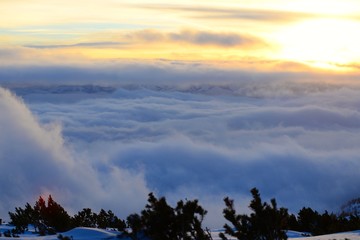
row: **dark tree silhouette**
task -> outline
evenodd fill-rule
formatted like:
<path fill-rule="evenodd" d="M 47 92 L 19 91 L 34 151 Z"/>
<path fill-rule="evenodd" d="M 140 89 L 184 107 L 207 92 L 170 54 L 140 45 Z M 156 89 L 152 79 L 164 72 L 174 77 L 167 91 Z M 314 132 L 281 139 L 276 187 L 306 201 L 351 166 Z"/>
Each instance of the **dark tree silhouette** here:
<path fill-rule="evenodd" d="M 16 207 L 14 213 L 10 212 L 9 213 L 9 217 L 10 215 L 11 222 L 15 227 L 16 232 L 19 233 L 24 233 L 24 231 L 28 229 L 28 224 L 33 223 L 34 223 L 34 210 L 30 204 L 28 203 L 27 202 L 24 209 L 23 209 L 19 207 Z"/>
<path fill-rule="evenodd" d="M 341 215 L 339 216 L 333 213 L 330 213 L 326 211 L 322 214 L 308 207 L 303 207 L 299 212 L 297 218 L 297 223 L 298 231 L 311 233 L 313 235 L 320 235 L 333 233 L 340 232 L 358 230 L 360 227 L 360 218 L 354 215 L 350 215 L 345 217 Z"/>
<path fill-rule="evenodd" d="M 19 208 L 15 208 L 15 213 L 9 212 L 9 214 L 11 221 L 19 232 L 26 230 L 29 224 L 33 224 L 36 231 L 42 235 L 55 231 L 59 232 L 69 230 L 70 226 L 70 217 L 61 205 L 55 202 L 49 194 L 48 203 L 47 205 L 46 202 L 40 195 L 33 208 L 28 202 L 25 206 L 25 209 Z M 50 230 L 53 229 L 53 231 Z"/>
<path fill-rule="evenodd" d="M 283 208 L 278 209 L 275 199 L 272 199 L 270 204 L 265 202 L 263 203 L 260 197 L 259 191 L 254 187 L 251 191 L 253 198 L 249 206 L 252 211 L 251 216 L 237 214 L 234 205 L 234 201 L 227 197 L 224 200 L 226 207 L 223 212 L 225 218 L 233 225 L 224 224 L 225 233 L 240 240 L 283 240 L 288 238 L 286 234 L 288 215 L 287 209 Z M 228 239 L 225 234 L 221 233 L 218 235 L 224 240 Z"/>
<path fill-rule="evenodd" d="M 47 226 L 52 227 L 55 231 L 59 232 L 63 232 L 64 231 L 69 230 L 71 218 L 65 210 L 61 205 L 54 201 L 51 195 L 49 195 L 45 212 L 45 215 L 41 217 L 43 217 Z"/>
<path fill-rule="evenodd" d="M 123 231 L 126 226 L 125 222 L 119 218 L 110 210 L 106 211 L 102 208 L 98 214 L 97 214 L 93 212 L 90 208 L 84 208 L 84 209 L 73 216 L 72 221 L 72 226 L 75 227 L 82 227 L 103 228 L 101 229 L 111 228 L 116 229 L 120 231 Z"/>
<path fill-rule="evenodd" d="M 79 213 L 75 214 L 72 220 L 73 224 L 72 222 L 73 227 L 92 227 L 92 228 L 96 227 L 97 221 L 97 214 L 92 212 L 93 211 L 89 208 L 83 208 L 83 210 L 78 212 Z"/>
<path fill-rule="evenodd" d="M 122 232 L 121 236 L 127 237 L 133 240 L 147 239 L 158 240 L 208 240 L 212 239 L 208 229 L 203 230 L 202 223 L 207 211 L 200 206 L 197 200 L 185 200 L 178 201 L 175 207 L 171 207 L 164 197 L 158 198 L 151 192 L 144 210 L 139 214 L 132 214 L 127 217 L 126 222 L 120 219 L 110 210 L 106 211 L 102 208 L 97 215 L 89 208 L 85 208 L 72 218 L 67 213 L 64 208 L 49 195 L 47 202 L 40 196 L 33 207 L 27 202 L 24 208 L 16 207 L 14 212 L 9 212 L 10 219 L 15 228 L 12 232 L 8 231 L 5 236 L 17 236 L 27 230 L 29 224 L 33 224 L 37 233 L 46 234 L 65 231 L 73 227 L 113 228 Z M 242 240 L 282 240 L 287 239 L 285 230 L 290 229 L 302 232 L 308 232 L 314 235 L 356 230 L 360 228 L 360 218 L 356 215 L 338 215 L 325 211 L 322 215 L 310 208 L 302 208 L 297 215 L 289 215 L 287 209 L 278 207 L 275 199 L 271 199 L 270 203 L 263 202 L 257 189 L 253 188 L 251 192 L 253 198 L 249 205 L 251 211 L 250 215 L 236 213 L 233 200 L 227 197 L 224 200 L 226 206 L 223 211 L 224 217 L 231 223 L 224 225 L 225 232 L 218 235 L 224 240 L 229 236 Z"/>
<path fill-rule="evenodd" d="M 96 219 L 97 227 L 102 229 L 111 228 L 118 229 L 119 231 L 123 231 L 126 226 L 124 221 L 120 219 L 110 210 L 107 211 L 107 212 L 103 209 L 101 209 Z"/>
<path fill-rule="evenodd" d="M 140 215 L 135 213 L 136 214 L 130 214 L 127 218 L 126 222 L 127 226 L 127 228 L 125 228 L 122 235 L 131 238 L 132 240 L 136 240 L 141 239 L 142 235 L 143 237 L 143 227 L 142 220 Z M 130 228 L 130 232 L 129 230 Z"/>
<path fill-rule="evenodd" d="M 142 220 L 145 234 L 151 238 L 155 240 L 160 239 L 166 240 L 167 239 L 171 239 L 176 240 L 176 232 L 174 231 L 175 227 L 175 214 L 173 208 L 167 204 L 166 199 L 163 197 L 159 199 L 156 198 L 153 193 L 150 193 L 148 199 L 148 203 L 145 208 L 142 212 Z"/>
<path fill-rule="evenodd" d="M 181 200 L 177 204 L 175 211 L 177 217 L 177 221 L 175 225 L 177 226 L 178 236 L 179 239 L 189 240 L 192 239 L 209 239 L 209 235 L 202 227 L 202 222 L 204 218 L 207 213 L 207 211 L 202 208 L 198 203 L 198 200 L 188 201 L 185 202 Z"/>
<path fill-rule="evenodd" d="M 150 193 L 148 199 L 148 203 L 145 208 L 141 213 L 141 215 L 135 214 L 130 215 L 127 219 L 127 223 L 130 230 L 125 232 L 124 234 L 134 240 L 144 236 L 154 240 L 191 240 L 195 239 L 200 240 L 207 240 L 211 239 L 210 234 L 202 228 L 202 222 L 207 212 L 199 205 L 197 200 L 189 201 L 179 201 L 174 209 L 166 201 L 165 197 L 156 198 L 153 193 Z"/>
<path fill-rule="evenodd" d="M 304 207 L 299 211 L 298 216 L 298 222 L 299 228 L 301 231 L 313 233 L 318 226 L 320 221 L 320 217 L 321 217 L 319 213 L 310 208 L 306 208 Z"/>

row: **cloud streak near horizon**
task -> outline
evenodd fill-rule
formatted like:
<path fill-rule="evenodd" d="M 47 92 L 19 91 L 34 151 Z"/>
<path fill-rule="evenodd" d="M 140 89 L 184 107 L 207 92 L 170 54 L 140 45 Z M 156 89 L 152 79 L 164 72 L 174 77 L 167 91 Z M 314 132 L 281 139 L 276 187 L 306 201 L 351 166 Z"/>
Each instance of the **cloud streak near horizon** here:
<path fill-rule="evenodd" d="M 320 15 L 313 14 L 304 12 L 288 11 L 273 10 L 263 9 L 240 8 L 236 7 L 231 8 L 211 7 L 207 6 L 203 7 L 199 6 L 192 6 L 177 4 L 152 4 L 150 5 L 141 5 L 142 8 L 156 10 L 170 10 L 175 12 L 182 11 L 189 13 L 193 13 L 191 15 L 194 19 L 199 18 L 199 19 L 203 18 L 224 20 L 225 19 L 245 20 L 271 22 L 284 22 L 299 21 L 305 19 L 312 18 Z"/>
<path fill-rule="evenodd" d="M 0 90 L 0 104 L 2 133 L 0 139 L 1 169 L 12 169 L 0 177 L 0 181 L 5 191 L 2 197 L 2 215 L 15 203 L 20 205 L 39 194 L 52 193 L 73 210 L 79 210 L 83 207 L 112 208 L 123 217 L 131 211 L 138 211 L 144 206 L 147 192 L 153 191 L 174 201 L 185 198 L 198 198 L 211 212 L 207 221 L 210 226 L 219 227 L 224 223 L 220 215 L 223 207 L 222 198 L 228 195 L 235 198 L 246 211 L 248 192 L 253 186 L 259 188 L 265 199 L 275 197 L 282 206 L 289 207 L 292 212 L 296 212 L 305 205 L 320 210 L 336 211 L 341 204 L 358 195 L 360 177 L 357 170 L 360 166 L 358 144 L 360 140 L 360 87 L 355 84 L 327 84 L 314 76 L 314 83 L 286 80 L 290 75 L 265 76 L 279 79 L 272 81 L 258 80 L 248 81 L 246 73 L 243 80 L 218 82 L 200 79 L 206 75 L 199 75 L 197 81 L 181 81 L 182 77 L 168 72 L 174 81 L 158 80 L 121 82 L 112 80 L 102 87 L 96 82 L 80 80 L 72 85 L 65 81 L 59 86 L 45 81 L 41 83 L 9 86 L 24 99 L 24 103 L 6 90 Z M 149 69 L 137 69 L 145 75 Z"/>
<path fill-rule="evenodd" d="M 189 29 L 176 32 L 163 33 L 159 31 L 148 29 L 139 31 L 129 34 L 128 38 L 147 42 L 160 44 L 163 43 L 185 43 L 197 45 L 213 45 L 222 47 L 249 46 L 253 45 L 253 46 L 265 44 L 262 41 L 254 37 L 247 36 L 234 33 L 220 33 L 208 31 L 201 31 L 193 30 Z"/>
<path fill-rule="evenodd" d="M 119 31 L 118 37 L 121 41 L 116 42 L 114 41 L 90 42 L 83 42 L 72 44 L 25 45 L 23 47 L 38 49 L 75 48 L 79 47 L 92 48 L 128 48 L 132 46 L 145 43 L 150 44 L 177 44 L 182 43 L 194 45 L 210 45 L 220 47 L 236 47 L 240 46 L 245 47 L 252 47 L 264 45 L 265 43 L 258 38 L 247 35 L 242 35 L 234 33 L 220 33 L 208 31 L 200 31 L 189 29 L 173 32 L 164 32 L 152 29 L 146 29 L 142 30 L 133 31 L 126 33 L 122 33 Z"/>

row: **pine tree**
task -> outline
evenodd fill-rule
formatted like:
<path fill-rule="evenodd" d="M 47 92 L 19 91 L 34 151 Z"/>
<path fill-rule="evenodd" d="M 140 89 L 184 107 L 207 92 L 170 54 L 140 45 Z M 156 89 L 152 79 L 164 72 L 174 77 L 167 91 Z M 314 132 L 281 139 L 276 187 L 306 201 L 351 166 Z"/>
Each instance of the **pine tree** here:
<path fill-rule="evenodd" d="M 181 200 L 177 204 L 175 209 L 176 217 L 176 224 L 178 235 L 178 239 L 190 240 L 193 239 L 202 240 L 206 240 L 210 239 L 209 233 L 205 231 L 202 227 L 202 223 L 204 218 L 207 213 L 207 211 L 202 208 L 198 203 L 198 200 L 188 201 L 185 202 Z"/>
<path fill-rule="evenodd" d="M 314 233 L 318 227 L 320 220 L 320 214 L 312 209 L 303 207 L 299 212 L 298 215 L 298 222 L 300 230 L 306 232 Z"/>
<path fill-rule="evenodd" d="M 262 201 L 259 192 L 255 187 L 251 191 L 253 199 L 250 203 L 249 207 L 252 211 L 251 216 L 245 215 L 237 214 L 234 205 L 234 201 L 227 197 L 224 200 L 226 207 L 223 212 L 225 217 L 232 225 L 225 224 L 225 233 L 240 240 L 283 240 L 288 238 L 285 232 L 287 225 L 288 214 L 287 209 L 283 208 L 277 209 L 276 199 L 272 199 L 270 204 Z M 225 234 L 221 233 L 220 234 L 221 239 L 226 240 L 228 239 Z"/>
<path fill-rule="evenodd" d="M 41 217 L 43 217 L 46 225 L 50 227 L 54 228 L 55 231 L 62 232 L 68 230 L 70 226 L 70 217 L 63 207 L 61 205 L 54 201 L 51 195 L 49 195 L 47 205 L 45 212 L 45 214 Z"/>
<path fill-rule="evenodd" d="M 202 228 L 202 222 L 207 212 L 199 205 L 198 200 L 188 201 L 179 201 L 174 209 L 166 201 L 165 197 L 156 198 L 153 193 L 149 193 L 148 203 L 145 208 L 141 213 L 141 215 L 135 214 L 130 215 L 127 219 L 127 223 L 131 231 L 125 231 L 124 235 L 134 240 L 144 235 L 149 238 L 155 240 L 207 240 L 211 239 L 210 233 Z"/>
<path fill-rule="evenodd" d="M 141 239 L 141 235 L 143 234 L 143 228 L 144 228 L 141 217 L 140 215 L 135 213 L 136 214 L 130 214 L 127 218 L 126 220 L 127 228 L 125 228 L 122 235 L 126 237 L 128 237 L 133 240 L 136 240 Z"/>
<path fill-rule="evenodd" d="M 148 203 L 145 208 L 142 212 L 142 220 L 144 228 L 144 233 L 152 239 L 155 240 L 173 240 L 177 238 L 173 230 L 174 229 L 175 217 L 174 209 L 168 205 L 165 198 L 163 197 L 159 199 L 156 198 L 153 193 L 149 193 Z"/>
<path fill-rule="evenodd" d="M 46 203 L 44 199 L 40 196 L 38 200 L 35 204 L 34 209 L 34 225 L 35 227 L 41 235 L 45 235 L 46 227 L 44 219 L 44 217 L 46 213 Z"/>
<path fill-rule="evenodd" d="M 107 213 L 107 227 L 111 228 L 116 229 L 119 231 L 123 231 L 126 227 L 126 224 L 124 220 L 122 220 L 115 215 L 111 210 L 108 210 Z"/>
<path fill-rule="evenodd" d="M 100 228 L 104 229 L 108 226 L 109 226 L 108 220 L 108 216 L 106 211 L 103 209 L 102 208 L 97 216 L 97 227 Z"/>
<path fill-rule="evenodd" d="M 15 208 L 15 213 L 9 212 L 10 219 L 16 228 L 19 233 L 24 232 L 27 228 L 29 224 L 33 224 L 35 228 L 35 231 L 39 232 L 41 235 L 45 235 L 47 233 L 52 229 L 56 231 L 64 231 L 69 229 L 70 223 L 70 217 L 64 209 L 64 208 L 54 201 L 50 194 L 49 196 L 47 205 L 45 200 L 40 196 L 33 207 L 28 203 L 26 204 L 24 209 L 20 208 Z"/>
<path fill-rule="evenodd" d="M 76 227 L 92 227 L 92 228 L 96 227 L 97 223 L 97 214 L 92 212 L 93 211 L 89 208 L 84 208 L 83 210 L 78 212 L 73 218 L 73 226 Z"/>
<path fill-rule="evenodd" d="M 16 207 L 14 213 L 10 212 L 9 211 L 10 220 L 11 218 L 11 223 L 15 226 L 15 230 L 19 233 L 24 233 L 25 229 L 26 231 L 28 227 L 28 224 L 30 224 L 30 216 L 25 212 L 27 212 L 26 209 L 28 208 L 23 209 L 19 207 Z M 27 207 L 28 205 L 31 207 L 27 202 Z"/>

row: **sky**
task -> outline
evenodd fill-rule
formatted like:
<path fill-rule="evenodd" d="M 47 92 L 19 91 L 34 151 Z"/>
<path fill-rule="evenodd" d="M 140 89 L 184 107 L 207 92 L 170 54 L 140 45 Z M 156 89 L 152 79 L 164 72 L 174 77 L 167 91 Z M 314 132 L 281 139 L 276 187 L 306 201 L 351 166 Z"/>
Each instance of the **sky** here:
<path fill-rule="evenodd" d="M 337 211 L 346 201 L 359 196 L 360 182 L 360 148 L 360 76 L 359 72 L 360 54 L 360 17 L 360 3 L 356 1 L 292 1 L 270 0 L 234 1 L 159 1 L 81 0 L 75 1 L 61 0 L 1 0 L 0 5 L 0 167 L 3 171 L 0 175 L 0 216 L 6 219 L 7 212 L 28 202 L 36 201 L 37 196 L 50 194 L 73 214 L 85 207 L 111 209 L 122 218 L 145 207 L 148 192 L 167 197 L 172 204 L 183 198 L 197 198 L 209 212 L 205 222 L 211 227 L 220 227 L 225 223 L 221 215 L 225 195 L 234 198 L 241 211 L 247 211 L 251 188 L 257 187 L 266 200 L 275 197 L 280 204 L 295 213 L 303 207 L 308 206 L 320 210 Z"/>
<path fill-rule="evenodd" d="M 336 1 L 302 1 L 266 0 L 244 1 L 171 1 L 171 3 L 162 1 L 146 1 L 100 0 L 80 1 L 61 0 L 46 1 L 42 0 L 14 1 L 2 0 L 1 5 L 0 41 L 2 48 L 2 55 L 13 60 L 17 63 L 37 64 L 44 63 L 62 64 L 87 63 L 100 60 L 125 60 L 134 59 L 139 61 L 161 59 L 185 61 L 199 61 L 234 68 L 274 69 L 284 70 L 291 69 L 300 71 L 309 67 L 316 67 L 329 70 L 356 71 L 358 66 L 360 48 L 358 44 L 360 36 L 355 30 L 359 27 L 359 2 L 354 0 Z"/>

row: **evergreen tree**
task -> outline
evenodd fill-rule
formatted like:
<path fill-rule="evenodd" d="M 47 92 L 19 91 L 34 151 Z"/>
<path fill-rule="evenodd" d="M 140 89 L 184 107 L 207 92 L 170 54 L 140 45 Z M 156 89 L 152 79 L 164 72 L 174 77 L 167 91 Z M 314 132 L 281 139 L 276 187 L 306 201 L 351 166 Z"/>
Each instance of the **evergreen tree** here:
<path fill-rule="evenodd" d="M 144 235 L 153 240 L 207 240 L 211 239 L 210 234 L 202 228 L 202 222 L 207 212 L 199 205 L 197 200 L 189 201 L 179 201 L 174 209 L 165 201 L 167 200 L 163 197 L 159 199 L 155 197 L 153 193 L 149 193 L 148 203 L 145 208 L 141 213 L 141 215 L 135 214 L 130 215 L 127 219 L 128 226 L 131 230 L 125 232 L 124 234 L 134 240 Z"/>
<path fill-rule="evenodd" d="M 54 201 L 50 194 L 49 196 L 47 205 L 46 202 L 40 195 L 33 208 L 29 203 L 26 204 L 24 209 L 20 208 L 15 208 L 15 213 L 9 212 L 9 214 L 11 221 L 15 226 L 17 231 L 20 233 L 24 232 L 27 228 L 29 224 L 33 224 L 36 231 L 43 235 L 47 234 L 52 228 L 56 231 L 65 231 L 69 229 L 70 223 L 70 217 L 64 209 L 64 208 Z"/>
<path fill-rule="evenodd" d="M 360 218 L 356 216 L 347 216 L 346 218 L 341 215 L 339 216 L 333 213 L 329 213 L 326 211 L 322 214 L 321 214 L 314 210 L 308 207 L 308 208 L 303 207 L 299 212 L 297 217 L 298 231 L 311 233 L 313 235 L 321 235 L 339 232 L 350 231 L 356 230 L 360 228 Z"/>
<path fill-rule="evenodd" d="M 122 231 L 126 228 L 126 224 L 125 221 L 119 218 L 110 210 L 108 210 L 107 214 L 108 218 L 107 223 L 108 221 L 108 227 L 111 228 L 119 230 L 117 231 Z"/>
<path fill-rule="evenodd" d="M 109 227 L 108 216 L 107 212 L 103 209 L 102 208 L 97 216 L 97 227 L 100 228 L 105 229 L 108 225 Z"/>
<path fill-rule="evenodd" d="M 299 211 L 298 216 L 299 231 L 308 232 L 314 234 L 314 233 L 317 227 L 318 228 L 320 221 L 320 217 L 321 217 L 319 213 L 310 208 L 306 208 L 304 207 Z"/>
<path fill-rule="evenodd" d="M 122 235 L 126 237 L 128 237 L 133 240 L 137 240 L 141 239 L 143 232 L 143 227 L 142 220 L 140 215 L 135 213 L 136 214 L 131 214 L 128 216 L 126 220 L 127 228 L 124 228 L 124 230 Z"/>
<path fill-rule="evenodd" d="M 225 224 L 225 233 L 240 240 L 282 240 L 287 238 L 285 231 L 287 228 L 287 220 L 289 216 L 286 208 L 282 208 L 278 209 L 275 199 L 272 199 L 270 204 L 262 201 L 259 192 L 255 187 L 251 191 L 253 198 L 249 206 L 252 211 L 251 216 L 237 214 L 234 205 L 234 201 L 227 197 L 224 200 L 226 207 L 223 212 L 225 217 L 232 225 Z M 224 240 L 228 238 L 222 233 L 220 233 L 220 237 Z"/>
<path fill-rule="evenodd" d="M 31 222 L 32 224 L 32 219 L 33 209 L 29 203 L 28 202 L 25 206 L 25 209 L 19 208 L 21 207 L 16 207 L 14 213 L 10 212 L 9 213 L 9 217 L 10 215 L 11 222 L 15 227 L 16 232 L 19 233 L 24 233 L 28 228 L 28 226 Z"/>
<path fill-rule="evenodd" d="M 198 240 L 203 239 L 205 240 L 210 239 L 208 234 L 202 227 L 202 222 L 204 218 L 207 213 L 207 211 L 202 208 L 198 203 L 198 200 L 188 201 L 185 202 L 181 200 L 177 204 L 175 209 L 176 217 L 176 224 L 178 235 L 178 239 L 182 239 L 187 240 L 196 239 Z"/>
<path fill-rule="evenodd" d="M 46 225 L 53 228 L 54 230 L 58 232 L 62 232 L 68 230 L 69 230 L 71 218 L 65 210 L 61 205 L 54 201 L 51 195 L 49 195 L 46 209 L 44 215 L 42 216 Z"/>
<path fill-rule="evenodd" d="M 83 210 L 78 212 L 73 218 L 73 226 L 76 227 L 91 227 L 93 228 L 97 226 L 97 214 L 92 212 L 93 211 L 89 208 L 84 208 Z"/>
<path fill-rule="evenodd" d="M 104 229 L 108 227 L 109 228 L 114 228 L 119 230 L 120 231 L 124 230 L 124 229 L 126 226 L 125 222 L 117 217 L 111 210 L 108 210 L 107 212 L 103 209 L 101 209 L 99 213 L 98 215 L 97 213 L 97 227 L 100 228 Z"/>
<path fill-rule="evenodd" d="M 174 209 L 168 205 L 165 198 L 163 197 L 159 199 L 156 198 L 153 193 L 149 193 L 148 203 L 145 208 L 142 212 L 142 220 L 144 229 L 144 233 L 152 239 L 155 240 L 176 240 L 176 235 L 174 231 L 175 217 Z"/>
<path fill-rule="evenodd" d="M 288 229 L 294 230 L 297 231 L 301 231 L 299 226 L 298 221 L 295 215 L 294 214 L 290 214 L 292 215 L 289 215 L 288 222 Z"/>
<path fill-rule="evenodd" d="M 47 228 L 45 224 L 44 216 L 46 215 L 46 203 L 44 199 L 40 196 L 38 200 L 35 204 L 34 207 L 34 223 L 33 223 L 38 232 L 42 235 L 45 235 L 46 229 Z"/>

